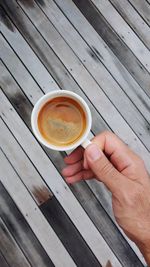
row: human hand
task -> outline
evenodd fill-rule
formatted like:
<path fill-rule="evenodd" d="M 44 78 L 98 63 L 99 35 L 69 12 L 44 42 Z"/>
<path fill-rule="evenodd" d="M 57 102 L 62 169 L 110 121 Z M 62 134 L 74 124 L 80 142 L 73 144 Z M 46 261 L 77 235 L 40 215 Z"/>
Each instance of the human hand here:
<path fill-rule="evenodd" d="M 150 180 L 142 159 L 138 156 L 123 143 L 117 136 L 110 132 L 103 132 L 103 133 L 95 137 L 90 145 L 84 150 L 83 148 L 79 147 L 63 160 L 68 166 L 63 169 L 62 173 L 68 183 L 73 183 L 82 180 L 95 178 L 99 181 L 103 182 L 112 194 L 112 202 L 114 214 L 117 221 L 120 226 L 131 240 L 135 242 L 143 254 L 148 264 L 150 264 Z"/>

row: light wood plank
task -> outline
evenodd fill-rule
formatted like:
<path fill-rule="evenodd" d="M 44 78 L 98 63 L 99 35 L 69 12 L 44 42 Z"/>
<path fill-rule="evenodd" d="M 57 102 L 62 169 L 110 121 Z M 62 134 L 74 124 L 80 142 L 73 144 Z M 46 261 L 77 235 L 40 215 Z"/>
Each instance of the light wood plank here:
<path fill-rule="evenodd" d="M 138 0 L 128 0 L 135 8 L 137 11 L 143 18 L 147 23 L 150 27 L 150 4 L 149 2 L 148 4 L 149 0 L 148 1 L 142 0 L 144 1 Z"/>
<path fill-rule="evenodd" d="M 119 262 L 96 228 L 76 199 L 58 173 L 54 166 L 41 148 L 37 142 L 32 136 L 28 129 L 25 126 L 2 92 L 0 92 L 0 97 L 2 100 L 2 104 L 0 107 L 0 112 L 2 117 L 17 139 L 19 143 L 21 143 L 23 148 L 30 158 L 33 163 L 39 171 L 43 178 L 51 189 L 62 206 L 87 243 L 90 247 L 94 254 L 97 258 L 102 264 L 106 264 L 107 260 L 110 259 L 115 267 L 120 266 Z M 38 233 L 36 233 L 36 234 L 38 238 Z M 52 256 L 51 258 L 54 262 Z"/>
<path fill-rule="evenodd" d="M 71 64 L 71 61 L 74 65 L 74 69 L 72 69 L 72 74 L 74 78 L 75 79 L 76 79 L 87 95 L 92 101 L 93 103 L 102 115 L 110 125 L 111 127 L 113 118 L 114 118 L 113 125 L 117 124 L 119 129 L 118 129 L 117 133 L 119 134 L 120 130 L 122 131 L 123 130 L 124 134 L 127 132 L 128 127 L 125 127 L 126 129 L 122 130 L 123 124 L 121 128 L 119 122 L 122 118 L 118 112 L 111 103 L 104 93 L 100 89 L 100 88 L 95 81 L 86 70 L 80 63 L 78 59 L 74 59 L 74 56 L 67 46 L 64 46 L 64 50 L 62 49 L 58 52 L 62 54 L 61 56 L 63 56 L 63 61 L 65 60 L 70 62 L 70 63 L 65 63 L 64 61 L 65 64 L 69 64 L 68 68 L 70 68 Z M 139 132 L 139 127 L 136 132 L 145 144 L 146 141 L 146 145 L 149 146 L 149 142 L 147 138 L 147 130 L 145 129 L 144 139 L 141 132 Z M 63 49 L 64 42 L 62 38 L 60 39 L 56 44 L 56 45 L 55 49 L 60 47 L 60 45 Z M 131 122 L 134 127 L 137 127 L 137 124 L 133 124 L 134 117 L 133 117 Z M 15 50 L 17 45 L 17 53 L 18 51 L 18 40 L 14 48 Z M 58 38 L 54 37 L 53 41 L 51 37 L 51 42 L 55 41 L 57 38 L 57 42 Z M 12 39 L 16 36 L 12 35 L 11 38 L 11 44 L 13 43 Z M 9 36 L 10 31 L 6 32 L 8 33 L 5 32 L 7 37 Z M 51 31 L 51 35 L 56 32 L 54 28 L 52 33 Z M 64 56 L 66 53 L 68 57 L 64 58 Z M 92 88 L 92 92 L 91 90 L 87 90 L 87 88 Z M 129 120 L 132 114 L 132 113 L 129 114 Z M 114 117 L 112 118 L 111 114 L 114 114 Z M 35 8 L 31 10 L 35 12 Z M 143 127 L 143 131 L 145 127 L 145 125 L 144 124 Z M 43 29 L 45 29 L 45 24 L 42 25 L 44 25 Z M 126 138 L 126 142 L 128 142 L 127 139 L 129 138 Z M 124 120 L 123 122 L 125 124 L 126 124 Z M 94 102 L 97 100 L 97 103 Z M 19 45 L 21 44 L 19 41 Z M 35 17 L 37 14 L 36 12 Z M 107 88 L 110 89 L 111 87 Z M 136 140 L 132 141 L 135 142 Z M 101 105 L 98 104 L 101 103 Z M 123 111 L 122 107 L 121 108 Z M 136 113 L 135 116 L 136 118 Z M 137 148 L 137 143 L 136 146 Z"/>
<path fill-rule="evenodd" d="M 8 230 L 2 219 L 0 217 L 0 249 L 3 254 L 7 260 L 10 266 L 21 267 L 19 266 L 26 267 L 31 267 L 30 263 L 28 261 L 25 257 L 18 245 L 11 234 Z M 0 153 L 1 155 L 1 151 Z"/>
<path fill-rule="evenodd" d="M 40 211 L 25 187 L 23 185 L 19 178 L 15 172 L 0 149 L 1 170 L 0 171 L 0 179 L 3 184 L 18 207 L 35 234 L 43 246 L 45 250 L 52 260 L 56 266 L 62 266 L 62 265 L 70 267 L 72 266 L 76 266 L 59 240 L 49 224 Z M 13 183 L 11 182 L 13 179 Z"/>
<path fill-rule="evenodd" d="M 135 32 L 137 34 L 147 47 L 149 50 L 150 48 L 150 29 L 148 25 L 146 23 L 136 11 L 133 7 L 128 1 L 129 0 L 108 0 L 110 1 L 112 5 L 114 5 L 117 10 L 124 19 Z"/>
<path fill-rule="evenodd" d="M 52 197 L 52 194 L 38 173 L 33 166 L 28 158 L 22 150 L 21 148 L 8 129 L 2 120 L 0 118 L 0 130 L 1 128 L 0 135 L 0 139 L 1 147 L 4 151 L 11 163 L 12 164 L 25 185 L 31 193 L 38 205 L 40 205 L 45 202 L 50 198 Z"/>
<path fill-rule="evenodd" d="M 45 2 L 45 6 L 42 7 L 42 9 L 50 19 L 57 29 L 62 35 L 70 46 L 76 50 L 81 51 L 80 56 L 81 61 L 85 64 L 86 58 L 85 44 L 81 39 L 80 35 L 88 44 L 93 51 L 93 56 L 97 57 L 97 60 L 101 60 L 102 62 L 119 84 L 120 86 L 138 108 L 143 115 L 149 123 L 150 100 L 145 93 L 119 60 L 112 52 L 103 40 L 94 30 L 84 17 L 76 7 L 73 2 L 66 0 L 67 1 L 56 0 L 56 2 L 59 6 L 63 12 L 63 13 L 58 9 L 54 1 L 50 0 Z M 64 13 L 66 16 L 65 18 Z M 58 22 L 61 21 L 61 23 Z"/>
<path fill-rule="evenodd" d="M 73 0 L 73 1 L 88 21 L 93 27 L 96 31 L 103 39 L 107 44 L 113 52 L 127 69 L 136 80 L 138 82 L 148 95 L 150 95 L 149 87 L 150 81 L 150 76 L 148 72 L 143 66 L 139 60 L 135 57 L 131 50 L 129 50 L 125 43 L 121 41 L 121 40 L 112 28 L 105 19 L 96 8 L 91 1 L 87 0 Z"/>
<path fill-rule="evenodd" d="M 150 72 L 150 60 L 149 62 L 150 56 L 150 52 L 144 45 L 141 41 L 131 29 L 128 25 L 122 18 L 115 9 L 112 5 L 108 0 L 101 0 L 103 1 L 95 0 L 91 0 L 105 18 L 117 33 L 119 36 L 126 44 L 132 51 L 139 60 L 148 71 Z"/>
<path fill-rule="evenodd" d="M 146 125 L 149 124 L 143 117 L 135 106 L 124 93 L 115 81 L 100 62 L 99 68 L 96 62 L 92 60 L 88 53 L 84 53 L 87 49 L 86 44 L 81 42 L 82 45 L 74 45 L 74 41 L 71 44 L 79 57 L 84 56 L 86 59 L 86 69 L 81 65 L 77 58 L 74 55 L 70 49 L 66 44 L 62 38 L 46 18 L 44 19 L 41 12 L 39 7 L 35 5 L 33 9 L 26 8 L 22 5 L 23 9 L 27 12 L 27 14 L 49 44 L 53 48 L 55 52 L 58 56 L 64 63 L 68 70 L 72 65 L 72 75 L 78 82 L 83 84 L 83 82 L 88 81 L 87 87 L 90 91 L 90 85 L 93 81 L 92 77 L 89 74 L 86 70 L 88 68 L 89 71 L 96 80 L 100 87 L 99 92 L 102 87 L 101 93 L 107 94 L 107 98 L 111 100 L 122 115 L 139 137 L 148 149 L 150 150 L 150 147 L 148 135 L 148 131 Z M 94 86 L 97 86 L 96 82 Z M 85 48 L 83 48 L 85 44 Z"/>

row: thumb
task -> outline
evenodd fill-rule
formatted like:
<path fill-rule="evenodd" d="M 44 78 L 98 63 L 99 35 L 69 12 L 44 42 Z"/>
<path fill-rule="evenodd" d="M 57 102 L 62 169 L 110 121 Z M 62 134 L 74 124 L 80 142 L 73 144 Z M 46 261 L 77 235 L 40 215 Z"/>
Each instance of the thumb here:
<path fill-rule="evenodd" d="M 90 144 L 85 150 L 85 154 L 84 154 L 89 166 L 95 175 L 96 175 L 97 179 L 98 180 L 104 183 L 109 190 L 113 193 L 117 190 L 120 185 L 120 181 L 122 180 L 123 175 L 120 173 L 118 171 L 107 158 L 100 148 L 94 143 L 92 144 Z"/>

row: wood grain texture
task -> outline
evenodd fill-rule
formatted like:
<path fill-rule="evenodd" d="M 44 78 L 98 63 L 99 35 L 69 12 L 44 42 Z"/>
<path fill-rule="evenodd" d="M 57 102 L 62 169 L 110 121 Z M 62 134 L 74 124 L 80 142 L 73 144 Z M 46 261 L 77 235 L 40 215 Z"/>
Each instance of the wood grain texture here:
<path fill-rule="evenodd" d="M 52 194 L 46 185 L 43 181 L 39 174 L 35 169 L 23 151 L 2 120 L 0 120 L 0 129 L 1 129 L 0 133 L 0 137 L 1 147 L 5 152 L 5 153 L 17 172 L 20 177 L 25 185 L 31 193 L 38 205 L 40 205 L 52 197 Z"/>
<path fill-rule="evenodd" d="M 129 48 L 146 69 L 150 72 L 150 65 L 149 61 L 150 53 L 149 49 L 147 49 L 138 37 L 125 21 L 123 19 L 116 10 L 111 3 L 107 0 L 97 1 L 99 0 L 92 0 L 92 2 L 107 21 L 116 32 L 118 35 Z"/>
<path fill-rule="evenodd" d="M 11 265 L 8 265 L 8 263 L 4 256 L 3 256 L 1 252 L 0 253 L 0 262 L 2 267 L 9 267 Z"/>
<path fill-rule="evenodd" d="M 146 23 L 136 11 L 130 3 L 126 0 L 125 1 L 121 0 L 122 1 L 116 0 L 109 0 L 114 7 L 116 8 L 119 13 L 123 18 L 129 25 L 133 30 L 139 37 L 147 47 L 149 50 L 150 48 L 150 29 L 148 25 Z"/>
<path fill-rule="evenodd" d="M 22 183 L 16 173 L 12 167 L 9 163 L 8 160 L 1 149 L 0 152 L 0 156 L 1 166 L 0 175 L 0 179 L 2 183 L 18 207 L 33 231 L 37 237 L 47 253 L 52 260 L 55 266 L 62 266 L 62 265 L 70 267 L 72 266 L 76 266 L 75 264 L 51 227 L 45 218 L 40 211 L 30 195 L 27 190 Z M 11 183 L 12 179 L 13 179 L 13 183 Z M 10 188 L 10 183 L 12 184 Z M 5 245 L 5 250 L 7 247 Z M 59 258 L 56 256 L 59 255 Z"/>
<path fill-rule="evenodd" d="M 47 220 L 53 228 L 63 244 L 75 262 L 77 266 L 82 267 L 89 267 L 94 266 L 99 267 L 101 266 L 99 262 L 96 259 L 90 249 L 81 237 L 79 233 L 75 227 L 73 225 L 71 221 L 65 213 L 61 206 L 59 205 L 57 201 L 54 197 L 50 200 L 49 200 L 41 205 L 40 208 L 41 212 L 43 213 Z"/>
<path fill-rule="evenodd" d="M 16 242 L 9 231 L 8 230 L 2 219 L 0 217 L 0 249 L 3 254 L 7 260 L 10 266 L 14 266 L 18 267 L 22 266 L 23 267 L 31 267 L 30 263 L 28 261 L 24 255 Z"/>
<path fill-rule="evenodd" d="M 53 263 L 52 262 L 36 237 L 30 227 L 12 199 L 0 181 L 0 215 L 8 229 L 11 233 L 14 238 L 19 245 L 24 254 L 29 261 L 32 266 L 43 267 L 54 267 Z M 7 255 L 6 258 L 7 260 Z"/>
<path fill-rule="evenodd" d="M 100 36 L 102 37 L 109 47 L 131 74 L 140 85 L 147 94 L 150 95 L 149 85 L 150 83 L 150 75 L 129 49 L 125 46 L 121 40 L 113 30 L 108 24 L 103 17 L 89 0 L 85 1 L 86 0 L 78 1 L 80 0 L 75 0 L 73 1 L 88 20 Z"/>
<path fill-rule="evenodd" d="M 43 213 L 66 248 L 67 249 L 78 266 L 101 266 L 96 260 L 88 247 L 82 239 L 80 235 L 64 212 L 62 208 L 58 203 L 54 196 L 52 199 L 40 207 L 41 212 Z M 20 212 L 17 209 L 17 208 L 2 185 L 0 185 L 0 191 L 1 211 L 0 213 L 2 217 L 10 231 L 13 229 L 13 233 L 19 244 L 22 248 L 27 257 L 32 263 L 33 266 L 52 266 L 50 260 L 46 254 L 40 246 L 38 242 L 34 236 L 29 226 L 28 226 Z M 87 257 L 83 257 L 84 254 Z"/>
<path fill-rule="evenodd" d="M 145 1 L 135 0 L 128 0 L 135 8 L 138 13 L 139 13 L 149 26 L 150 26 L 150 5 L 149 0 L 148 1 L 144 0 Z"/>
<path fill-rule="evenodd" d="M 149 121 L 150 100 L 145 93 L 132 77 L 124 66 L 112 52 L 104 41 L 96 32 L 82 14 L 72 1 L 66 0 L 67 1 L 55 0 L 59 8 L 57 8 L 56 4 L 51 0 L 45 2 L 45 5 L 42 9 L 61 34 L 70 45 L 72 48 L 76 46 L 80 53 L 80 59 L 84 65 L 87 59 L 84 48 L 85 44 L 81 39 L 82 39 L 88 44 L 87 51 L 96 63 L 95 68 L 99 68 L 99 62 L 101 62 L 120 86 L 120 90 L 122 89 L 126 94 L 138 108 L 145 118 Z M 101 73 L 102 69 L 98 71 Z M 61 8 L 62 12 L 58 9 Z M 58 22 L 61 20 L 61 23 Z M 91 47 L 91 51 L 89 50 Z"/>

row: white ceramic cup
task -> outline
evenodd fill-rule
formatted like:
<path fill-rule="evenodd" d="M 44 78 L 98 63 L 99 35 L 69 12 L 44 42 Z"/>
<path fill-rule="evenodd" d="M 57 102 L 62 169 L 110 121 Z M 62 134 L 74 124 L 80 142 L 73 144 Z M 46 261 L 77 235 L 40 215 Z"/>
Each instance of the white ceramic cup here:
<path fill-rule="evenodd" d="M 31 123 L 33 131 L 36 137 L 42 144 L 51 149 L 59 151 L 63 151 L 72 150 L 79 146 L 80 145 L 85 148 L 92 142 L 89 139 L 88 141 L 88 136 L 91 128 L 92 122 L 92 118 L 90 110 L 87 104 L 82 97 L 70 91 L 64 90 L 59 90 L 57 91 L 53 91 L 46 94 L 38 100 L 33 109 L 31 116 Z M 68 97 L 75 100 L 77 102 L 78 102 L 83 109 L 85 113 L 86 117 L 86 127 L 84 132 L 82 136 L 75 143 L 65 146 L 57 146 L 50 143 L 44 139 L 39 130 L 38 125 L 38 115 L 43 105 L 54 98 L 59 97 L 61 96 L 64 97 Z"/>

